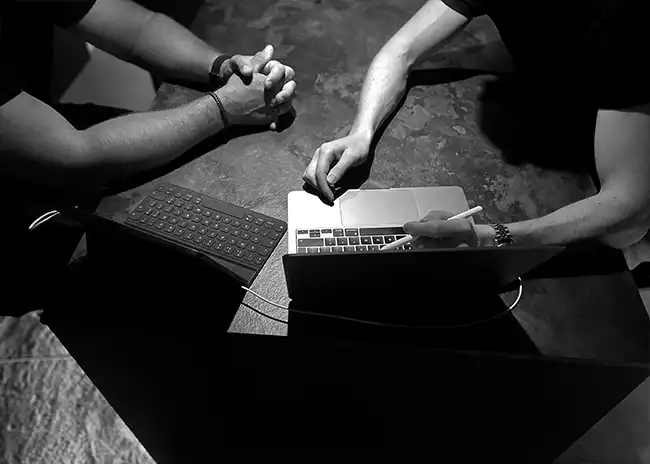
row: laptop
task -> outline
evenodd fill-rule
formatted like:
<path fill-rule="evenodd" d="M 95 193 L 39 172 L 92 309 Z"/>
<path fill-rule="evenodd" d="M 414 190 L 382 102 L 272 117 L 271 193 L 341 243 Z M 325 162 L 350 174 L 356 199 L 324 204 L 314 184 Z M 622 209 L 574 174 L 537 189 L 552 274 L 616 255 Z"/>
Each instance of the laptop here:
<path fill-rule="evenodd" d="M 497 295 L 523 275 L 563 250 L 563 246 L 526 246 L 437 249 L 408 249 L 380 251 L 382 244 L 389 243 L 404 235 L 402 228 L 404 223 L 418 220 L 432 210 L 443 210 L 455 215 L 470 208 L 461 187 L 451 187 L 408 188 L 377 190 L 350 190 L 337 199 L 332 206 L 325 205 L 319 198 L 306 192 L 291 192 L 288 196 L 288 254 L 282 258 L 289 295 L 296 306 L 332 311 L 337 305 L 331 304 L 332 298 L 340 302 L 342 297 L 351 304 L 358 306 L 371 301 L 384 303 L 422 300 L 423 293 L 432 292 L 447 297 L 453 294 L 465 300 L 489 294 Z"/>

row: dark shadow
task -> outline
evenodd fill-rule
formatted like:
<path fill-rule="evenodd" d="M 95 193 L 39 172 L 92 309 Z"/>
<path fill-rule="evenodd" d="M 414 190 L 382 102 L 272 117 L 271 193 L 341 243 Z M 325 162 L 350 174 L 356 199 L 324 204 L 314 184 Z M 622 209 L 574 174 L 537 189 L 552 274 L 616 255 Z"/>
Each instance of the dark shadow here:
<path fill-rule="evenodd" d="M 476 115 L 477 124 L 488 140 L 500 150 L 505 161 L 510 164 L 517 166 L 529 164 L 543 168 L 578 173 L 589 173 L 599 188 L 594 159 L 594 137 L 597 109 L 584 102 L 567 99 L 569 92 L 558 86 L 554 88 L 547 82 L 541 80 L 529 79 L 513 73 L 497 75 L 495 79 L 486 81 L 479 96 Z"/>

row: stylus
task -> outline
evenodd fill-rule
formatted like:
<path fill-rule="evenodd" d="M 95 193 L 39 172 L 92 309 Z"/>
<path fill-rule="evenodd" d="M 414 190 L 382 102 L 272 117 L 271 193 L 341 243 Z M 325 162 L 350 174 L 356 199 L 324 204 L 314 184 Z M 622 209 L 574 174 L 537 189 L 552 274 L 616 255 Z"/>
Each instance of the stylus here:
<path fill-rule="evenodd" d="M 391 250 L 410 242 L 415 238 L 409 234 L 403 238 L 397 240 L 380 248 L 380 251 L 386 251 Z M 451 217 L 446 220 L 463 219 L 469 217 L 478 212 L 482 210 L 482 206 L 478 206 L 468 210 L 464 212 Z"/>

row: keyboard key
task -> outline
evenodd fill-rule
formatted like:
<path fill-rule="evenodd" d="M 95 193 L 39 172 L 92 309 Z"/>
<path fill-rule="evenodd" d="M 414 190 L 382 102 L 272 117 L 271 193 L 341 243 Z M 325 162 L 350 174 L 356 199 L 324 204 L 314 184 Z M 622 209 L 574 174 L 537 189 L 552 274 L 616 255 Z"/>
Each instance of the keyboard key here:
<path fill-rule="evenodd" d="M 406 237 L 406 235 L 398 235 L 397 234 L 396 239 L 399 240 Z"/>
<path fill-rule="evenodd" d="M 160 184 L 156 186 L 155 190 L 162 192 L 164 192 L 166 188 L 163 184 Z"/>
<path fill-rule="evenodd" d="M 174 208 L 172 211 L 172 214 L 176 216 L 180 216 L 182 214 L 182 210 L 178 208 Z"/>
<path fill-rule="evenodd" d="M 164 222 L 160 221 L 158 221 L 155 226 L 157 230 L 158 229 L 160 230 L 164 229 L 164 228 L 166 224 Z"/>
<path fill-rule="evenodd" d="M 174 235 L 181 236 L 185 233 L 185 229 L 178 227 L 177 226 L 175 232 L 174 230 Z"/>
<path fill-rule="evenodd" d="M 285 232 L 286 228 L 287 227 L 283 224 L 279 223 L 275 226 L 274 230 L 279 233 L 281 233 Z"/>
<path fill-rule="evenodd" d="M 336 239 L 334 238 L 325 238 L 325 245 L 328 246 L 332 246 L 336 245 Z"/>
<path fill-rule="evenodd" d="M 264 224 L 264 220 L 260 218 L 259 218 L 255 220 L 255 224 L 258 226 L 263 226 Z"/>
<path fill-rule="evenodd" d="M 195 197 L 192 201 L 196 204 L 200 204 L 202 200 L 201 199 L 200 197 Z"/>
<path fill-rule="evenodd" d="M 263 256 L 267 256 L 269 254 L 269 250 L 267 248 L 263 247 L 259 247 L 257 253 Z"/>
<path fill-rule="evenodd" d="M 332 252 L 343 252 L 343 247 L 337 246 L 331 248 Z"/>
<path fill-rule="evenodd" d="M 195 242 L 199 244 L 203 242 L 205 238 L 205 237 L 201 235 L 198 235 L 194 240 Z"/>
<path fill-rule="evenodd" d="M 243 257 L 245 252 L 241 250 L 237 249 L 238 250 L 235 250 L 234 254 L 237 258 L 241 258 Z"/>
<path fill-rule="evenodd" d="M 225 216 L 222 218 L 222 222 L 228 224 L 230 224 L 232 220 L 231 219 L 230 217 Z"/>
<path fill-rule="evenodd" d="M 208 239 L 205 244 L 208 247 L 212 247 L 215 242 L 216 241 L 212 239 Z"/>
<path fill-rule="evenodd" d="M 233 237 L 229 238 L 225 241 L 230 245 L 235 245 L 237 244 L 237 240 Z"/>
<path fill-rule="evenodd" d="M 410 250 L 414 249 L 412 245 L 410 243 L 408 243 L 404 245 L 403 246 L 405 250 Z"/>
<path fill-rule="evenodd" d="M 322 228 L 321 233 L 326 234 L 330 234 L 332 233 L 332 229 L 323 229 Z"/>
<path fill-rule="evenodd" d="M 183 200 L 187 201 L 191 201 L 193 197 L 189 194 L 186 194 L 183 196 Z"/>
<path fill-rule="evenodd" d="M 309 235 L 312 238 L 319 238 L 321 235 L 319 230 L 310 230 Z"/>
<path fill-rule="evenodd" d="M 348 236 L 358 236 L 358 230 L 356 229 L 345 229 L 345 235 Z"/>
<path fill-rule="evenodd" d="M 345 252 L 353 252 L 355 251 L 355 247 L 353 246 L 345 246 L 344 248 Z"/>
<path fill-rule="evenodd" d="M 162 201 L 166 201 L 164 200 L 168 197 L 165 194 L 159 191 L 154 190 L 154 191 L 151 192 L 149 196 L 157 200 Z"/>
<path fill-rule="evenodd" d="M 180 227 L 184 228 L 185 226 L 186 228 L 189 223 L 185 220 L 183 219 L 178 221 L 180 222 L 178 223 Z"/>
<path fill-rule="evenodd" d="M 196 224 L 191 224 L 187 227 L 189 231 L 197 231 L 198 227 Z"/>
<path fill-rule="evenodd" d="M 247 247 L 247 243 L 243 241 L 239 241 L 237 244 L 238 247 L 244 249 Z"/>
<path fill-rule="evenodd" d="M 155 207 L 159 210 L 163 208 L 164 207 L 164 203 L 157 203 Z"/>
<path fill-rule="evenodd" d="M 331 247 L 319 247 L 320 253 L 331 253 Z"/>
<path fill-rule="evenodd" d="M 178 190 L 175 190 L 174 195 L 177 198 L 181 198 L 182 196 L 182 192 Z"/>
<path fill-rule="evenodd" d="M 374 244 L 384 244 L 383 237 L 379 236 L 381 237 L 372 237 L 373 243 Z"/>
<path fill-rule="evenodd" d="M 235 227 L 240 227 L 241 223 L 240 221 L 235 219 L 235 220 L 232 221 L 232 226 Z"/>
<path fill-rule="evenodd" d="M 207 236 L 211 238 L 215 238 L 217 236 L 217 232 L 213 230 L 209 230 L 207 233 Z"/>
<path fill-rule="evenodd" d="M 236 236 L 236 237 L 240 235 L 241 233 L 242 232 L 238 229 L 233 229 L 230 233 L 232 234 L 230 235 Z"/>
<path fill-rule="evenodd" d="M 144 215 L 140 218 L 139 222 L 143 224 L 145 224 L 147 222 L 148 218 L 146 215 Z"/>
<path fill-rule="evenodd" d="M 343 229 L 334 229 L 333 232 L 334 237 L 340 237 L 344 236 L 344 232 Z"/>
<path fill-rule="evenodd" d="M 214 224 L 211 224 L 210 228 L 216 230 L 220 230 L 220 224 L 216 223 L 212 223 Z"/>
<path fill-rule="evenodd" d="M 134 221 L 134 222 L 139 220 L 142 215 L 143 214 L 133 211 L 135 212 L 131 212 L 127 217 L 129 220 Z"/>
<path fill-rule="evenodd" d="M 363 252 L 367 251 L 367 247 L 362 245 L 359 245 L 355 247 L 355 250 L 358 252 Z"/>
<path fill-rule="evenodd" d="M 265 237 L 271 232 L 267 229 L 262 229 L 260 233 L 260 235 Z"/>
<path fill-rule="evenodd" d="M 324 245 L 323 240 L 322 238 L 313 238 L 315 239 L 309 238 L 311 239 L 299 239 L 298 242 L 298 247 L 323 246 Z M 254 236 L 252 240 L 256 243 L 255 240 L 256 236 L 255 238 Z"/>
<path fill-rule="evenodd" d="M 392 235 L 403 234 L 405 233 L 402 227 L 387 227 L 389 228 L 383 227 L 385 228 L 360 228 L 359 231 L 361 236 L 384 235 Z"/>
<path fill-rule="evenodd" d="M 338 238 L 336 239 L 337 245 L 348 245 L 348 239 L 344 237 L 345 238 Z"/>
<path fill-rule="evenodd" d="M 214 249 L 218 251 L 222 251 L 224 248 L 224 244 L 220 242 L 216 242 L 216 243 L 213 247 Z"/>
<path fill-rule="evenodd" d="M 187 240 L 193 240 L 195 236 L 195 234 L 191 232 L 187 232 L 184 237 Z"/>
<path fill-rule="evenodd" d="M 181 217 L 182 217 L 187 220 L 191 220 L 192 216 L 192 214 L 188 212 L 184 213 Z"/>
<path fill-rule="evenodd" d="M 198 230 L 199 234 L 205 235 L 207 233 L 208 229 L 204 227 L 202 227 Z"/>
<path fill-rule="evenodd" d="M 152 213 L 151 217 L 156 218 L 158 218 L 160 215 L 160 211 L 154 210 L 153 215 Z"/>
<path fill-rule="evenodd" d="M 227 254 L 232 254 L 232 253 L 234 249 L 232 246 L 228 245 L 226 246 L 225 246 L 223 251 Z"/>
<path fill-rule="evenodd" d="M 262 231 L 261 230 L 260 228 L 256 226 L 257 227 L 253 227 L 251 231 L 254 234 L 258 234 Z"/>
<path fill-rule="evenodd" d="M 249 250 L 252 252 L 256 252 L 258 248 L 259 247 L 254 244 L 250 244 L 248 247 L 248 251 Z"/>
<path fill-rule="evenodd" d="M 216 221 L 220 221 L 222 217 L 222 215 L 218 214 L 214 213 L 216 214 L 213 214 L 213 219 Z"/>
<path fill-rule="evenodd" d="M 319 248 L 314 247 L 310 247 L 309 249 L 308 247 L 308 253 L 311 254 L 315 254 L 319 253 Z"/>
<path fill-rule="evenodd" d="M 145 207 L 141 204 L 139 205 L 138 205 L 135 211 L 141 213 L 145 211 Z"/>
<path fill-rule="evenodd" d="M 251 239 L 252 242 L 255 243 L 259 243 L 261 239 L 261 237 L 257 236 L 252 236 Z"/>
<path fill-rule="evenodd" d="M 221 233 L 217 235 L 217 238 L 218 240 L 223 242 L 224 241 L 229 237 L 222 233 Z"/>
<path fill-rule="evenodd" d="M 212 212 L 210 210 L 206 209 L 204 209 L 202 214 L 204 214 L 202 215 L 206 217 L 210 217 L 212 216 Z"/>
<path fill-rule="evenodd" d="M 275 225 L 275 223 L 271 221 L 267 221 L 265 224 L 265 227 L 269 229 L 273 229 Z"/>
<path fill-rule="evenodd" d="M 395 238 L 392 236 L 384 236 L 384 242 L 387 244 L 391 243 L 395 241 Z"/>
<path fill-rule="evenodd" d="M 264 258 L 259 256 L 257 256 L 256 258 L 255 256 L 254 263 L 257 265 L 262 265 L 264 262 Z"/>
<path fill-rule="evenodd" d="M 375 245 L 369 245 L 368 247 L 368 251 L 377 251 L 379 250 L 379 246 Z"/>
<path fill-rule="evenodd" d="M 169 205 L 171 205 L 175 202 L 175 198 L 173 196 L 169 196 L 166 200 L 165 202 Z"/>
<path fill-rule="evenodd" d="M 229 226 L 222 226 L 220 230 L 224 233 L 229 233 L 231 229 L 231 227 Z"/>
<path fill-rule="evenodd" d="M 243 223 L 241 227 L 242 229 L 247 231 L 250 230 L 251 227 L 250 224 L 246 223 Z"/>
<path fill-rule="evenodd" d="M 169 214 L 163 214 L 161 215 L 160 216 L 160 220 L 165 221 L 167 221 L 169 218 Z"/>
<path fill-rule="evenodd" d="M 244 259 L 249 262 L 252 262 L 255 258 L 255 257 L 252 253 L 246 252 L 244 254 Z"/>
<path fill-rule="evenodd" d="M 174 204 L 177 208 L 182 208 L 184 206 L 185 202 L 181 200 L 176 200 Z"/>
<path fill-rule="evenodd" d="M 173 192 L 172 188 L 168 187 L 166 187 L 164 191 L 167 195 L 172 195 Z"/>
<path fill-rule="evenodd" d="M 199 207 L 196 207 L 192 210 L 195 214 L 200 215 L 201 215 L 203 211 L 203 209 Z"/>
<path fill-rule="evenodd" d="M 250 235 L 249 233 L 245 232 L 241 235 L 242 240 L 249 240 L 251 236 Z"/>
<path fill-rule="evenodd" d="M 202 221 L 201 220 L 201 224 L 206 227 L 208 227 L 212 225 L 212 221 L 207 219 Z"/>
<path fill-rule="evenodd" d="M 303 230 L 298 230 L 297 233 L 299 235 L 305 235 L 309 233 L 309 231 L 307 230 L 301 229 Z"/>
<path fill-rule="evenodd" d="M 272 241 L 267 238 L 263 239 L 262 238 L 261 245 L 262 245 L 266 247 L 271 248 L 275 245 L 274 241 Z"/>
<path fill-rule="evenodd" d="M 192 204 L 190 203 L 188 203 L 182 208 L 187 211 L 191 211 L 193 208 Z"/>
<path fill-rule="evenodd" d="M 198 215 L 194 215 L 193 217 L 192 215 L 192 221 L 196 222 L 197 223 L 201 221 L 200 217 Z"/>
<path fill-rule="evenodd" d="M 252 222 L 254 221 L 254 217 L 252 215 L 248 214 L 244 217 L 244 219 L 245 221 Z"/>
<path fill-rule="evenodd" d="M 147 226 L 152 227 L 154 227 L 157 222 L 158 221 L 154 218 L 150 218 L 147 222 Z"/>
<path fill-rule="evenodd" d="M 153 211 L 153 210 L 150 206 L 145 212 L 146 215 L 150 215 Z"/>
<path fill-rule="evenodd" d="M 307 253 L 307 248 L 301 247 L 299 247 L 298 250 L 298 254 L 303 254 Z"/>
<path fill-rule="evenodd" d="M 359 245 L 360 241 L 358 237 L 350 237 L 348 240 L 350 245 Z"/>
<path fill-rule="evenodd" d="M 165 206 L 163 209 L 166 213 L 170 213 L 172 212 L 174 208 L 172 206 L 168 205 L 169 206 Z"/>
<path fill-rule="evenodd" d="M 171 216 L 168 221 L 169 223 L 173 224 L 177 224 L 179 220 L 177 217 Z"/>

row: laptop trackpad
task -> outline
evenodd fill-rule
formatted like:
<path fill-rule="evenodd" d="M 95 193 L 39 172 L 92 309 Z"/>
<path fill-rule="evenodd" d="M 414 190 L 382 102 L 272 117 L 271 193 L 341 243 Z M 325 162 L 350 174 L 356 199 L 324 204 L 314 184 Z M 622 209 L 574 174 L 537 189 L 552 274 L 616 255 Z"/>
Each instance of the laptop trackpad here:
<path fill-rule="evenodd" d="M 340 199 L 341 217 L 343 225 L 348 226 L 387 225 L 401 225 L 407 222 L 419 220 L 417 207 L 413 193 L 407 190 L 355 190 L 346 192 Z"/>

